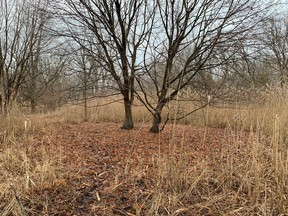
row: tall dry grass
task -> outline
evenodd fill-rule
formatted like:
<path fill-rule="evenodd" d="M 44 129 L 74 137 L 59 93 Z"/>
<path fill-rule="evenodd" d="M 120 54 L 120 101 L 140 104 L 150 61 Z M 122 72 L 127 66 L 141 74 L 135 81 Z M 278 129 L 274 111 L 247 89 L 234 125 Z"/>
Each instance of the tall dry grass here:
<path fill-rule="evenodd" d="M 183 149 L 180 157 L 175 158 L 165 155 L 159 157 L 154 167 L 155 183 L 151 188 L 151 200 L 144 202 L 150 215 L 288 215 L 288 145 L 287 141 L 288 127 L 288 114 L 286 110 L 288 100 L 281 94 L 270 92 L 262 104 L 252 104 L 235 109 L 207 107 L 203 111 L 202 122 L 197 119 L 185 120 L 189 123 L 194 123 L 209 127 L 218 127 L 225 128 L 227 136 L 223 138 L 223 147 L 221 153 L 215 152 L 215 156 L 193 163 L 189 162 L 190 157 L 187 149 Z M 176 148 L 183 148 L 181 145 Z"/>
<path fill-rule="evenodd" d="M 30 116 L 24 115 L 17 109 L 11 112 L 7 117 L 1 117 L 0 128 L 0 216 L 13 215 L 29 215 L 34 210 L 29 208 L 29 206 L 45 206 L 45 202 L 33 194 L 33 190 L 41 190 L 41 188 L 54 184 L 56 179 L 59 178 L 61 166 L 60 157 L 53 149 L 53 155 L 49 145 L 49 138 L 44 136 L 37 142 L 35 142 L 34 138 L 36 134 L 43 132 L 47 123 L 43 116 Z"/>
<path fill-rule="evenodd" d="M 150 188 L 150 199 L 143 204 L 148 210 L 148 215 L 288 215 L 288 207 L 287 197 L 288 187 L 288 151 L 279 117 L 275 116 L 271 121 L 273 132 L 268 136 L 263 134 L 259 126 L 248 133 L 243 130 L 237 131 L 239 136 L 248 136 L 248 140 L 235 139 L 231 136 L 223 137 L 223 142 L 227 142 L 223 147 L 221 152 L 205 159 L 200 160 L 192 163 L 187 149 L 183 149 L 180 157 L 175 158 L 168 155 L 163 155 L 158 157 L 153 167 L 156 178 L 155 183 Z M 143 207 L 143 215 L 147 214 Z M 226 134 L 230 133 L 228 129 Z"/>

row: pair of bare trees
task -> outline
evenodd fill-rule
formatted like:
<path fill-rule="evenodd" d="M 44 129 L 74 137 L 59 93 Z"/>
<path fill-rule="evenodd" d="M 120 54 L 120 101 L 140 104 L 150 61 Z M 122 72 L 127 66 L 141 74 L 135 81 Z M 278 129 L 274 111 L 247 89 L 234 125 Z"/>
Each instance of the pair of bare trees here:
<path fill-rule="evenodd" d="M 229 1 L 211 0 L 197 1 L 179 0 L 114 0 L 108 1 L 82 0 L 78 1 L 66 0 L 62 2 L 49 2 L 39 0 L 21 1 L 3 1 L 1 2 L 0 55 L 0 72 L 1 104 L 2 112 L 7 113 L 18 93 L 20 88 L 27 93 L 26 98 L 31 98 L 30 103 L 35 110 L 37 95 L 46 90 L 40 86 L 53 82 L 65 65 L 65 54 L 53 61 L 53 39 L 46 33 L 52 29 L 51 20 L 63 21 L 53 26 L 53 33 L 61 43 L 66 43 L 67 38 L 77 44 L 78 50 L 82 50 L 86 58 L 79 58 L 85 67 L 85 61 L 89 59 L 89 65 L 96 65 L 113 79 L 116 89 L 122 94 L 124 103 L 125 117 L 123 129 L 133 129 L 132 107 L 135 96 L 139 99 L 151 113 L 153 117 L 153 123 L 150 131 L 159 133 L 163 109 L 173 100 L 188 86 L 199 82 L 199 77 L 212 80 L 215 74 L 224 74 L 226 65 L 235 60 L 236 53 L 240 50 L 235 48 L 249 37 L 251 33 L 265 17 L 263 12 L 267 12 L 268 6 L 261 6 L 263 2 L 259 0 L 235 0 Z M 213 93 L 209 93 L 209 103 L 214 97 Z M 87 67 L 83 80 L 87 83 Z"/>
<path fill-rule="evenodd" d="M 153 124 L 150 131 L 159 133 L 163 108 L 170 102 L 195 78 L 198 73 L 203 73 L 224 64 L 234 53 L 233 48 L 235 44 L 244 39 L 253 28 L 263 19 L 262 15 L 265 8 L 261 6 L 262 1 L 254 0 L 234 0 L 230 1 L 210 0 L 199 1 L 177 0 L 156 0 L 152 1 L 144 0 L 137 1 L 133 0 L 90 1 L 82 0 L 78 1 L 66 0 L 62 15 L 68 27 L 70 35 L 74 39 L 101 63 L 102 67 L 110 73 L 116 83 L 123 97 L 125 112 L 124 129 L 133 129 L 132 106 L 135 94 L 151 113 L 153 117 Z M 93 37 L 92 45 L 86 46 L 84 42 L 87 34 Z M 80 33 L 79 29 L 85 29 L 86 36 Z M 224 52 L 232 54 L 223 58 Z M 154 87 L 152 92 L 151 83 Z"/>

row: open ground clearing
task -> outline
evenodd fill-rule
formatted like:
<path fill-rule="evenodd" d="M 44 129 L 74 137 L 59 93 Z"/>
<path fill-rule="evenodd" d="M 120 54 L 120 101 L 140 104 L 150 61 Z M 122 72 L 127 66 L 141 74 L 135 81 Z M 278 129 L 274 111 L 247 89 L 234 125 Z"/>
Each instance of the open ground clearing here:
<path fill-rule="evenodd" d="M 55 149 L 58 149 L 61 156 L 61 162 L 63 167 L 61 177 L 57 178 L 54 183 L 46 188 L 39 190 L 37 195 L 39 200 L 47 204 L 47 208 L 39 206 L 37 214 L 34 206 L 30 206 L 36 214 L 61 215 L 128 215 L 136 214 L 137 209 L 137 205 L 141 206 L 153 188 L 153 179 L 150 175 L 157 166 L 157 160 L 170 154 L 175 154 L 171 157 L 181 157 L 181 153 L 187 153 L 191 167 L 196 165 L 196 162 L 204 161 L 208 164 L 215 165 L 216 159 L 220 159 L 222 149 L 222 145 L 226 145 L 228 140 L 223 129 L 203 128 L 188 126 L 175 126 L 169 125 L 163 133 L 159 134 L 148 133 L 149 125 L 137 125 L 135 129 L 129 131 L 121 130 L 119 124 L 107 123 L 102 124 L 84 123 L 79 124 L 59 124 L 52 128 L 48 127 L 45 133 L 35 138 L 35 144 L 40 143 L 49 146 L 55 154 Z M 144 203 L 143 208 L 144 213 L 145 206 Z"/>

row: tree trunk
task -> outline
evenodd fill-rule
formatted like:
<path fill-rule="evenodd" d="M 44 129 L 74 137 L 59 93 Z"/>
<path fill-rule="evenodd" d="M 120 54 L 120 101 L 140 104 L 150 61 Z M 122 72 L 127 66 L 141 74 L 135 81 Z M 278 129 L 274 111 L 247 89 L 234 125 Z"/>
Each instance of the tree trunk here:
<path fill-rule="evenodd" d="M 0 84 L 0 89 L 1 87 L 0 91 L 0 95 L 1 109 L 1 114 L 5 115 L 5 93 L 2 86 L 3 86 L 1 82 Z"/>
<path fill-rule="evenodd" d="M 84 121 L 88 121 L 88 111 L 87 96 L 87 81 L 88 83 L 87 76 L 87 71 L 84 70 L 84 88 L 83 92 L 84 102 Z"/>
<path fill-rule="evenodd" d="M 11 87 L 6 91 L 4 91 L 4 96 L 2 100 L 3 100 L 4 98 L 4 104 L 3 101 L 2 101 L 3 105 L 4 109 L 3 113 L 4 115 L 8 115 L 12 109 L 17 97 L 18 91 L 18 90 L 14 88 L 15 89 L 11 90 L 13 88 Z"/>
<path fill-rule="evenodd" d="M 123 126 L 120 128 L 124 129 L 127 129 L 128 130 L 133 128 L 134 127 L 132 115 L 132 102 L 130 100 L 126 100 L 124 99 L 125 114 L 125 118 Z"/>
<path fill-rule="evenodd" d="M 5 114 L 5 78 L 4 63 L 3 59 L 1 45 L 0 47 L 0 96 L 1 114 Z"/>
<path fill-rule="evenodd" d="M 6 97 L 4 98 L 3 109 L 3 113 L 6 117 L 8 115 L 12 108 L 13 102 L 10 97 L 10 95 L 5 95 Z"/>
<path fill-rule="evenodd" d="M 35 99 L 33 98 L 30 99 L 31 110 L 31 114 L 35 114 L 36 112 L 37 103 Z"/>
<path fill-rule="evenodd" d="M 153 122 L 152 126 L 149 131 L 154 133 L 158 133 L 160 132 L 160 128 L 161 118 L 162 120 L 161 115 L 162 111 L 164 106 L 165 106 L 165 103 L 163 102 L 159 102 L 157 105 L 155 112 L 153 116 Z"/>

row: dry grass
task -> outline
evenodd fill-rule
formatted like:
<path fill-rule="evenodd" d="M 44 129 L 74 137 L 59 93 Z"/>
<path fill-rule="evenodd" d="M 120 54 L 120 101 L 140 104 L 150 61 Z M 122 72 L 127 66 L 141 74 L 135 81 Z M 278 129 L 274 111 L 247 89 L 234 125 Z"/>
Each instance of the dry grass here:
<path fill-rule="evenodd" d="M 31 210 L 23 205 L 28 206 L 31 204 L 45 205 L 42 201 L 38 200 L 32 192 L 34 190 L 39 190 L 48 185 L 52 185 L 58 177 L 61 167 L 59 163 L 59 154 L 51 154 L 51 149 L 49 149 L 48 137 L 43 137 L 43 142 L 36 145 L 34 144 L 32 135 L 39 133 L 45 129 L 45 122 L 43 117 L 35 116 L 23 116 L 18 110 L 14 110 L 10 115 L 2 119 L 0 125 L 1 133 L 0 156 L 0 201 L 1 216 L 12 215 L 28 215 Z"/>
<path fill-rule="evenodd" d="M 124 106 L 121 99 L 113 97 L 111 98 L 97 99 L 88 103 L 88 120 L 92 122 L 111 122 L 122 123 L 124 119 Z M 55 112 L 51 113 L 51 119 L 57 119 L 58 122 L 74 123 L 76 124 L 84 121 L 85 118 L 84 113 L 84 108 L 83 104 L 79 104 L 75 105 L 71 104 L 67 104 Z M 134 121 L 138 123 L 147 122 L 151 121 L 151 114 L 146 110 L 144 106 L 141 106 L 139 102 L 136 101 L 135 105 L 133 108 L 133 113 Z"/>
<path fill-rule="evenodd" d="M 154 168 L 154 175 L 157 176 L 155 184 L 151 187 L 151 199 L 144 204 L 149 210 L 149 215 L 288 215 L 288 209 L 287 195 L 288 189 L 288 166 L 287 147 L 283 140 L 279 123 L 279 118 L 275 117 L 273 127 L 274 132 L 270 138 L 262 135 L 259 129 L 250 133 L 248 141 L 244 142 L 239 139 L 232 139 L 223 147 L 221 155 L 217 155 L 204 161 L 199 161 L 195 164 L 189 162 L 189 156 L 184 149 L 181 155 L 177 160 L 168 156 L 159 157 Z M 238 131 L 240 137 L 242 132 Z"/>
<path fill-rule="evenodd" d="M 168 156 L 159 157 L 155 166 L 156 182 L 153 186 L 151 198 L 147 203 L 150 215 L 288 215 L 287 195 L 288 191 L 288 150 L 287 146 L 288 122 L 288 113 L 286 109 L 288 101 L 278 95 L 272 94 L 267 96 L 265 104 L 253 104 L 247 107 L 217 109 L 209 106 L 203 110 L 202 122 L 195 118 L 186 119 L 186 123 L 194 123 L 210 127 L 223 127 L 231 137 L 223 148 L 221 154 L 204 161 L 200 161 L 196 164 L 189 163 L 189 156 L 184 149 L 177 160 Z M 248 140 L 242 140 L 244 136 L 248 136 Z"/>
<path fill-rule="evenodd" d="M 180 146 L 175 146 L 171 143 L 171 152 L 167 155 L 158 154 L 152 167 L 144 172 L 141 166 L 138 170 L 132 169 L 122 174 L 130 181 L 138 181 L 141 173 L 141 178 L 149 178 L 149 185 L 143 193 L 145 197 L 135 204 L 136 215 L 288 215 L 288 204 L 287 200 L 288 188 L 288 150 L 287 145 L 288 123 L 287 100 L 276 94 L 270 93 L 267 97 L 265 103 L 259 104 L 253 104 L 244 107 L 236 105 L 238 109 L 208 107 L 188 117 L 183 123 L 197 124 L 207 127 L 218 127 L 225 128 L 229 136 L 223 138 L 224 145 L 221 153 L 205 160 L 192 161 L 185 147 L 184 140 Z M 49 139 L 44 137 L 42 142 L 36 147 L 30 144 L 31 135 L 45 130 L 45 125 L 54 122 L 78 123 L 83 121 L 83 107 L 73 105 L 65 107 L 55 112 L 42 116 L 34 116 L 26 117 L 17 112 L 1 122 L 0 173 L 0 209 L 4 209 L 1 215 L 24 215 L 32 211 L 24 208 L 22 202 L 43 202 L 38 205 L 50 207 L 42 201 L 37 201 L 32 192 L 35 188 L 39 190 L 48 186 L 53 187 L 61 174 L 61 159 L 59 155 L 50 156 Z M 95 122 L 123 122 L 123 106 L 120 102 L 105 106 L 95 106 L 89 109 L 89 120 Z M 134 110 L 135 122 L 145 122 L 150 121 L 150 115 L 143 107 L 137 106 Z M 191 108 L 182 104 L 181 107 Z M 242 139 L 245 135 L 248 139 Z"/>
<path fill-rule="evenodd" d="M 286 109 L 288 102 L 285 98 L 288 93 L 284 93 L 278 89 L 273 89 L 262 92 L 258 92 L 254 95 L 246 93 L 245 94 L 247 98 L 249 94 L 249 104 L 236 100 L 233 102 L 212 104 L 194 113 L 179 121 L 174 121 L 173 119 L 180 117 L 202 105 L 201 103 L 186 101 L 174 101 L 164 108 L 162 116 L 164 122 L 167 116 L 171 119 L 170 123 L 191 124 L 195 125 L 222 128 L 232 127 L 234 129 L 244 129 L 249 131 L 251 126 L 254 128 L 259 127 L 263 131 L 271 133 L 273 129 L 271 121 L 276 115 L 280 117 L 280 119 L 287 119 L 288 115 Z M 108 98 L 101 98 L 88 102 L 88 120 L 92 122 L 111 122 L 122 123 L 124 119 L 124 105 L 121 97 L 112 97 Z M 72 104 L 67 104 L 55 112 L 51 112 L 49 117 L 59 122 L 74 123 L 78 123 L 83 122 L 85 118 L 84 113 L 84 108 L 83 104 L 74 105 Z M 148 123 L 152 122 L 152 116 L 140 102 L 135 99 L 133 110 L 134 123 Z"/>

